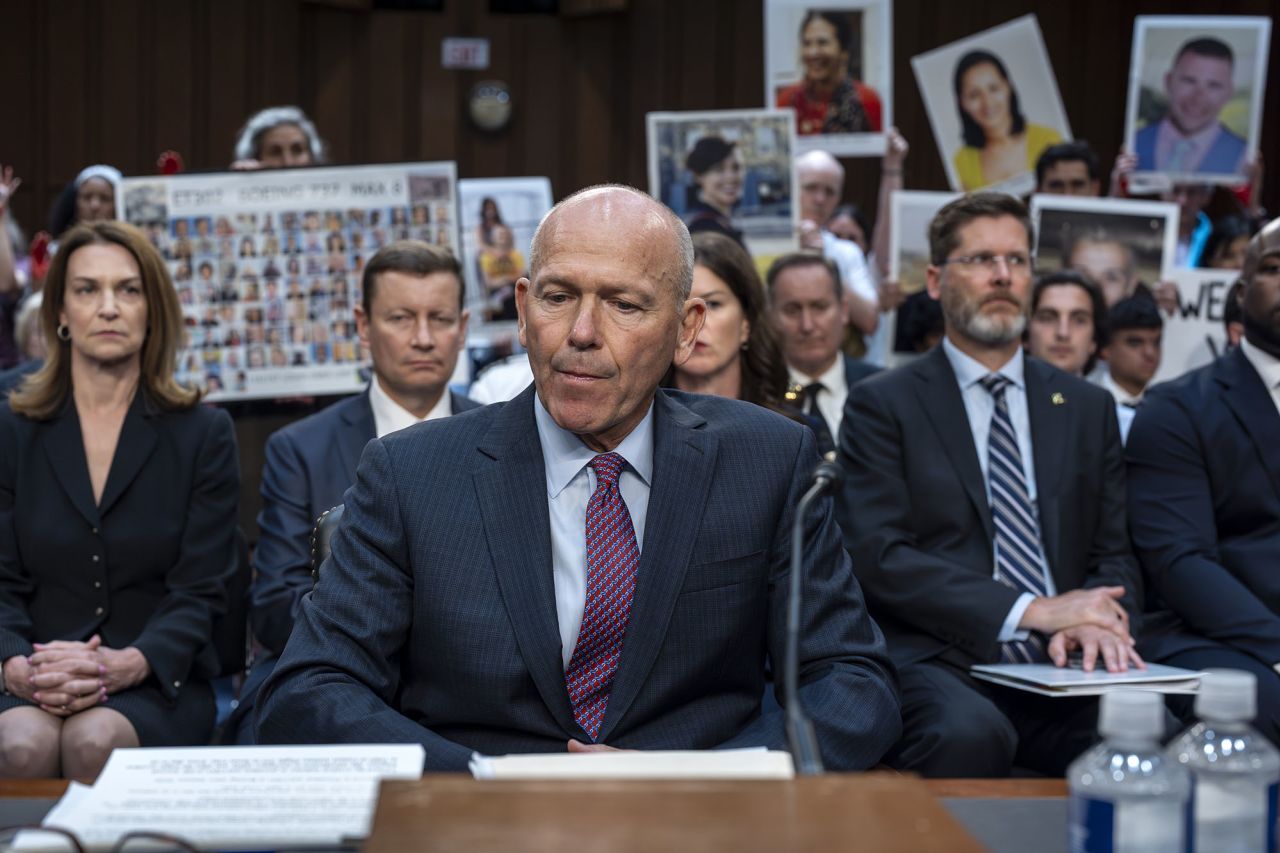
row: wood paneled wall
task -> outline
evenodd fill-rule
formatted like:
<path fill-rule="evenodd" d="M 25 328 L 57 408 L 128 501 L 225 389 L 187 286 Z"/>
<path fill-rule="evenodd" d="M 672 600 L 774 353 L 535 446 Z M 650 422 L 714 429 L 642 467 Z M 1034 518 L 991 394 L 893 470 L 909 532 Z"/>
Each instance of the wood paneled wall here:
<path fill-rule="evenodd" d="M 444 13 L 355 11 L 296 0 L 0 0 L 0 78 L 8 83 L 0 136 L 0 163 L 12 163 L 25 181 L 13 209 L 28 232 L 44 226 L 53 197 L 81 166 L 109 161 L 129 174 L 153 173 L 159 151 L 177 149 L 191 170 L 219 169 L 229 163 L 235 133 L 249 113 L 268 104 L 297 103 L 314 117 L 338 163 L 456 159 L 460 176 L 550 175 L 557 197 L 587 184 L 616 179 L 640 185 L 645 181 L 644 114 L 652 110 L 757 107 L 762 97 L 763 18 L 760 0 L 630 0 L 628 11 L 568 18 L 543 15 L 491 15 L 486 0 L 447 0 Z M 912 146 L 906 176 L 909 188 L 945 189 L 945 178 L 908 62 L 917 53 L 1029 12 L 1038 14 L 1076 136 L 1090 140 L 1108 164 L 1119 146 L 1133 16 L 1146 13 L 1225 13 L 1275 15 L 1278 0 L 1124 0 L 895 0 L 895 116 Z M 479 79 L 507 80 L 516 99 L 515 119 L 506 131 L 494 136 L 474 129 L 464 117 L 466 92 Z M 492 41 L 492 68 L 483 72 L 444 71 L 440 66 L 440 40 L 448 36 L 484 36 Z M 1273 51 L 1263 138 L 1265 152 L 1280 140 L 1280 51 Z M 867 206 L 875 201 L 876 161 L 850 160 L 847 196 Z M 1266 185 L 1274 209 L 1280 188 L 1280 156 L 1275 156 Z"/>

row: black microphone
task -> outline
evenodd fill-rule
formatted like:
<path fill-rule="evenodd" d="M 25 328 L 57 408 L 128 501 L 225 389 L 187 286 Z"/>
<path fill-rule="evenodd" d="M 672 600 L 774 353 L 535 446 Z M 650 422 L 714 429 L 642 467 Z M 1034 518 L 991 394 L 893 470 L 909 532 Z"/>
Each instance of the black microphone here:
<path fill-rule="evenodd" d="M 787 622 L 784 679 L 784 691 L 787 734 L 797 772 L 801 775 L 816 775 L 824 771 L 813 727 L 801 705 L 798 694 L 798 665 L 804 543 L 804 520 L 813 502 L 827 490 L 838 486 L 843 480 L 843 469 L 835 462 L 825 461 L 817 466 L 811 476 L 811 486 L 797 503 L 792 529 L 792 547 Z"/>

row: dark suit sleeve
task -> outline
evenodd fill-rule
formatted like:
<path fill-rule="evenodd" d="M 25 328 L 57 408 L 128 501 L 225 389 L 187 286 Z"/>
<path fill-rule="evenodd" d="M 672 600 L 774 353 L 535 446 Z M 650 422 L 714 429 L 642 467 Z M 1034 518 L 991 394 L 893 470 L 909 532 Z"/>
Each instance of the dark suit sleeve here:
<path fill-rule="evenodd" d="M 863 770 L 875 765 L 901 734 L 901 719 L 896 677 L 881 631 L 869 615 L 834 518 L 832 499 L 824 496 L 813 504 L 804 522 L 805 551 L 799 658 L 800 699 L 814 726 L 824 763 L 829 770 Z M 807 474 L 820 462 L 813 436 L 806 429 L 802 436 L 786 501 L 787 510 L 781 516 L 769 551 L 771 592 L 769 604 L 768 651 L 774 664 L 776 691 L 781 704 L 786 642 L 786 626 L 794 510 L 809 485 Z M 723 747 L 762 745 L 786 749 L 785 714 L 776 710 L 758 718 Z"/>
<path fill-rule="evenodd" d="M 1196 633 L 1244 650 L 1270 666 L 1280 662 L 1280 618 L 1219 561 L 1212 485 L 1205 458 L 1214 448 L 1204 446 L 1185 405 L 1170 394 L 1153 395 L 1139 411 L 1127 444 L 1129 522 L 1134 545 L 1152 591 Z"/>
<path fill-rule="evenodd" d="M 382 442 L 375 439 L 363 451 L 355 486 L 347 494 L 343 519 L 333 541 L 331 557 L 316 589 L 302 600 L 290 640 L 258 703 L 256 724 L 259 743 L 421 743 L 427 751 L 425 770 L 465 770 L 471 751 L 436 734 L 401 714 L 394 706 L 400 683 L 400 659 L 414 616 L 414 585 L 408 545 L 390 460 Z"/>
<path fill-rule="evenodd" d="M 165 695 L 172 700 L 189 675 L 195 657 L 210 643 L 214 616 L 226 610 L 226 583 L 233 569 L 239 484 L 238 459 L 232 424 L 225 411 L 211 410 L 215 416 L 207 419 L 208 425 L 193 463 L 195 467 L 178 559 L 165 575 L 166 594 L 133 645 L 144 654 Z"/>
<path fill-rule="evenodd" d="M 254 634 L 265 647 L 277 654 L 282 652 L 289 637 L 298 605 L 302 597 L 312 586 L 309 546 L 310 538 L 315 521 L 309 499 L 309 473 L 304 459 L 289 432 L 278 431 L 267 440 L 261 485 L 262 509 L 258 517 L 260 536 L 254 555 L 255 577 L 252 592 L 252 626 Z"/>
<path fill-rule="evenodd" d="M 24 567 L 18 550 L 16 532 L 14 528 L 15 496 L 18 458 L 24 447 L 17 430 L 13 428 L 14 416 L 7 413 L 0 414 L 0 490 L 0 663 L 16 655 L 29 655 L 33 650 L 31 643 L 32 624 L 27 608 L 27 603 L 34 592 L 34 583 Z"/>
<path fill-rule="evenodd" d="M 1107 399 L 1103 408 L 1104 422 L 1102 457 L 1103 476 L 1097 502 L 1097 518 L 1094 537 L 1089 547 L 1089 561 L 1082 587 L 1123 586 L 1127 592 L 1120 602 L 1128 613 L 1131 636 L 1137 637 L 1140 631 L 1143 600 L 1143 583 L 1141 571 L 1132 551 L 1127 527 L 1126 474 L 1123 445 L 1120 439 L 1118 421 L 1111 399 Z M 1058 589 L 1060 594 L 1069 590 Z"/>
<path fill-rule="evenodd" d="M 908 481 L 907 460 L 911 435 L 893 412 L 880 383 L 863 383 L 847 402 L 839 438 L 839 458 L 847 476 L 840 503 L 841 524 L 854 569 L 873 606 L 922 633 L 930 634 L 981 660 L 995 660 L 999 631 L 1020 594 L 993 578 L 993 571 L 958 563 L 935 555 L 921 545 L 917 535 L 917 513 L 947 511 L 924 507 L 929 500 L 926 477 L 916 484 Z M 927 424 L 914 425 L 920 440 L 930 440 Z M 956 535 L 970 535 L 971 531 L 957 531 Z M 968 429 L 962 421 L 955 428 Z"/>

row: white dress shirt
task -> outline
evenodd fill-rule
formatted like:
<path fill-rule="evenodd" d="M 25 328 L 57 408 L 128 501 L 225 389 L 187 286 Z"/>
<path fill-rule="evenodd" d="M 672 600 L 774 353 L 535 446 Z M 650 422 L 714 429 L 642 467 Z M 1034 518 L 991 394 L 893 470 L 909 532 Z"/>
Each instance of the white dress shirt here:
<path fill-rule="evenodd" d="M 816 381 L 824 387 L 817 394 L 816 405 L 831 432 L 832 439 L 838 444 L 841 421 L 848 392 L 843 354 L 838 352 L 834 364 L 820 376 L 812 377 L 788 365 L 789 379 L 791 383 L 806 387 Z M 804 409 L 808 411 L 807 399 Z"/>
<path fill-rule="evenodd" d="M 1267 388 L 1279 414 L 1280 412 L 1280 358 L 1262 350 L 1250 342 L 1246 337 L 1241 340 L 1241 349 L 1243 354 L 1258 374 Z"/>
<path fill-rule="evenodd" d="M 1097 384 L 1109 391 L 1115 400 L 1117 416 L 1122 444 L 1127 444 L 1127 436 L 1136 415 L 1136 409 L 1143 399 L 1144 391 L 1136 395 L 1131 394 L 1115 382 L 1108 369 L 1104 369 L 1098 380 Z"/>
<path fill-rule="evenodd" d="M 959 350 L 948 338 L 944 337 L 942 346 L 958 382 L 987 494 L 990 503 L 989 461 L 988 450 L 991 420 L 995 410 L 994 398 L 979 382 L 992 371 Z M 1035 509 L 1038 526 L 1043 530 L 1039 519 L 1032 439 L 1027 404 L 1023 350 L 1019 347 L 1012 358 L 996 372 L 1012 382 L 1005 390 L 1005 400 L 1018 443 L 1029 497 Z M 1016 629 L 1027 607 L 1036 597 L 1024 591 L 1009 611 L 997 639 L 1001 642 L 1026 639 L 1029 633 Z M 1041 568 L 1048 597 L 1056 594 L 1055 585 L 1043 554 L 1044 545 L 1041 538 Z M 993 548 L 993 578 L 996 573 Z"/>
<path fill-rule="evenodd" d="M 374 416 L 376 437 L 381 438 L 391 433 L 423 421 L 450 416 L 452 412 L 451 403 L 451 394 L 447 388 L 443 391 L 439 400 L 425 418 L 419 418 L 401 406 L 382 389 L 375 374 L 371 380 L 369 392 L 370 405 Z"/>
<path fill-rule="evenodd" d="M 851 241 L 840 238 L 823 228 L 821 232 L 824 256 L 834 262 L 841 273 L 842 283 L 847 290 L 878 305 L 878 288 L 867 259 L 859 246 Z M 884 356 L 887 351 L 887 326 L 884 315 L 880 315 L 876 332 L 863 338 L 866 349 L 864 360 L 877 366 L 884 367 Z"/>
<path fill-rule="evenodd" d="M 534 397 L 535 419 L 544 460 L 552 551 L 552 566 L 558 624 L 562 645 L 562 664 L 567 667 L 577 640 L 585 606 L 586 592 L 586 549 L 585 526 L 587 504 L 596 486 L 595 471 L 587 465 L 598 453 L 589 448 L 575 435 L 557 425 L 535 393 Z M 619 489 L 630 514 L 638 545 L 642 552 L 653 468 L 653 407 L 652 402 L 645 417 L 615 449 L 628 462 L 619 475 Z"/>

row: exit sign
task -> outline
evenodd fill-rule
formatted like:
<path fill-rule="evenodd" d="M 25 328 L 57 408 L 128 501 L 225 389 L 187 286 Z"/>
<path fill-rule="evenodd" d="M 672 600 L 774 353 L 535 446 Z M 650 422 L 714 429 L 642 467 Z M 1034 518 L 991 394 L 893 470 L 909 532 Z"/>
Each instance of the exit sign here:
<path fill-rule="evenodd" d="M 442 42 L 442 66 L 446 69 L 467 69 L 481 70 L 489 68 L 490 41 L 485 38 L 445 38 Z"/>

